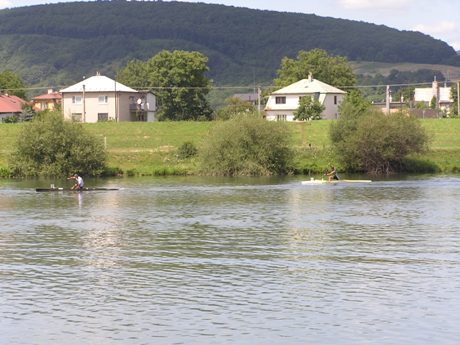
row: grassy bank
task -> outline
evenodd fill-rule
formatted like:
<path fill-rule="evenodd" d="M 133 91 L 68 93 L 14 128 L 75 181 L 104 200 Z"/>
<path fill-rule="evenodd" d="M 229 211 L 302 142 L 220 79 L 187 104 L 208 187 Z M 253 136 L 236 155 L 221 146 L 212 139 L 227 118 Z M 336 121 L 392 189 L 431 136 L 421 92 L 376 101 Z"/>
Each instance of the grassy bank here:
<path fill-rule="evenodd" d="M 146 123 L 108 123 L 84 124 L 87 130 L 97 136 L 105 143 L 108 154 L 108 166 L 120 168 L 125 174 L 145 174 L 150 175 L 196 173 L 197 169 L 197 162 L 193 159 L 182 160 L 177 157 L 177 149 L 186 141 L 192 142 L 199 148 L 214 122 L 168 122 Z M 335 162 L 328 138 L 329 121 L 314 121 L 309 123 L 289 123 L 293 133 L 292 141 L 297 153 L 295 161 L 295 167 L 298 172 L 323 172 L 328 165 Z M 432 138 L 430 153 L 415 158 L 422 160 L 427 160 L 435 164 L 442 172 L 460 172 L 460 119 L 426 119 L 421 122 Z M 9 155 L 13 152 L 16 139 L 23 124 L 0 124 L 0 168 L 7 168 Z"/>

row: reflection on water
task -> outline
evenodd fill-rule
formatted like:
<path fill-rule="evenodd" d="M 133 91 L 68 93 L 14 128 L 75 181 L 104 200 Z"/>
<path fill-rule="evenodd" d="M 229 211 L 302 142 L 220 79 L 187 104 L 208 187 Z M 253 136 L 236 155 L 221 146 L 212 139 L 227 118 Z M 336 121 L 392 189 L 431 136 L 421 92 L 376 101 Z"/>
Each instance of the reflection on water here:
<path fill-rule="evenodd" d="M 304 186 L 297 180 L 250 179 L 246 180 L 183 178 L 109 180 L 102 183 L 123 188 L 115 192 L 71 193 L 34 193 L 33 182 L 0 182 L 0 344 L 260 344 L 457 344 L 459 339 L 460 303 L 460 178 L 445 177 L 403 181 L 385 181 L 362 185 Z"/>

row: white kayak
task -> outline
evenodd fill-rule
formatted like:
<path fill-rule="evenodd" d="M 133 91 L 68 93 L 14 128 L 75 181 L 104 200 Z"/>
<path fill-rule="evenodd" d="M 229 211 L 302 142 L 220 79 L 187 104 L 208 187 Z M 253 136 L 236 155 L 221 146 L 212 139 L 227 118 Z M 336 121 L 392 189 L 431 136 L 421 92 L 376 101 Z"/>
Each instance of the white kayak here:
<path fill-rule="evenodd" d="M 317 179 L 311 178 L 310 180 L 302 181 L 302 185 L 306 185 L 325 184 L 329 184 L 348 183 L 370 183 L 373 181 L 371 180 L 351 180 L 347 179 L 333 180 L 329 181 L 324 179 Z"/>

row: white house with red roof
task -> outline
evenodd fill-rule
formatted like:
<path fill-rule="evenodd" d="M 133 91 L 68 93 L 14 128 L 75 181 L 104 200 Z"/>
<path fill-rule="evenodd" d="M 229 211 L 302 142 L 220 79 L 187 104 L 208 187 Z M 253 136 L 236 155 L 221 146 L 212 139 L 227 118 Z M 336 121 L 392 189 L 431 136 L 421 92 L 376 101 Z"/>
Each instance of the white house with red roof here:
<path fill-rule="evenodd" d="M 298 108 L 301 97 L 309 96 L 319 101 L 325 108 L 322 114 L 322 119 L 334 119 L 338 118 L 338 107 L 345 97 L 346 92 L 337 88 L 315 79 L 310 74 L 308 79 L 303 79 L 274 92 L 270 94 L 265 109 L 266 119 L 272 121 L 294 121 L 294 113 Z"/>
<path fill-rule="evenodd" d="M 0 94 L 0 121 L 3 122 L 6 118 L 14 116 L 18 116 L 22 114 L 22 110 L 23 106 L 26 102 L 22 99 L 16 96 L 12 95 L 4 94 Z"/>
<path fill-rule="evenodd" d="M 65 118 L 77 122 L 89 122 L 114 121 L 118 122 L 125 121 L 155 121 L 156 103 L 155 95 L 149 92 L 140 92 L 104 76 L 97 74 L 78 83 L 61 90 L 62 99 L 62 103 L 61 107 Z"/>

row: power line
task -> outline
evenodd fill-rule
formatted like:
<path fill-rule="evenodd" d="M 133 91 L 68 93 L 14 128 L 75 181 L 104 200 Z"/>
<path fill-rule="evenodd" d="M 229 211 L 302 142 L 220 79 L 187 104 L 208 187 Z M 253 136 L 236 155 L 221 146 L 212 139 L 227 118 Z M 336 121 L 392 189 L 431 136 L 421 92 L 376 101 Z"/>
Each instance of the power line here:
<path fill-rule="evenodd" d="M 209 86 L 198 87 L 176 86 L 146 86 L 138 87 L 134 86 L 133 88 L 139 90 L 168 90 L 187 89 L 191 90 L 218 89 L 222 90 L 229 89 L 254 89 L 254 85 L 226 86 L 216 86 L 213 85 Z M 339 88 L 344 89 L 369 88 L 378 88 L 390 86 L 391 87 L 416 86 L 431 85 L 433 82 L 421 82 L 417 83 L 411 83 L 389 84 L 356 85 L 342 86 Z M 40 87 L 9 88 L 0 89 L 0 92 L 11 91 L 27 91 L 57 89 L 65 88 L 66 86 L 52 87 L 54 86 L 42 86 Z M 271 85 L 259 85 L 260 88 L 270 89 L 272 88 L 276 88 L 279 86 Z M 446 82 L 450 84 L 455 84 L 455 82 Z"/>

